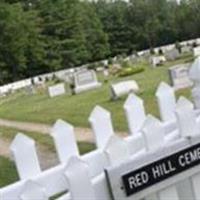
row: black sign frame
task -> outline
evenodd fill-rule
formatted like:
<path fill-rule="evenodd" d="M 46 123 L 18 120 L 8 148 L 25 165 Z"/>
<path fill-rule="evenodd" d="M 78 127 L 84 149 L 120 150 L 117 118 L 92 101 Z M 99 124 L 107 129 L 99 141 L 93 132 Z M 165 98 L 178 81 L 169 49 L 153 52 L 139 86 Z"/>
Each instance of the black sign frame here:
<path fill-rule="evenodd" d="M 183 172 L 199 165 L 200 165 L 200 143 L 197 144 L 168 156 L 146 165 L 140 168 L 122 175 L 122 181 L 126 196 L 128 197 L 140 192 L 151 186 L 152 186 Z"/>

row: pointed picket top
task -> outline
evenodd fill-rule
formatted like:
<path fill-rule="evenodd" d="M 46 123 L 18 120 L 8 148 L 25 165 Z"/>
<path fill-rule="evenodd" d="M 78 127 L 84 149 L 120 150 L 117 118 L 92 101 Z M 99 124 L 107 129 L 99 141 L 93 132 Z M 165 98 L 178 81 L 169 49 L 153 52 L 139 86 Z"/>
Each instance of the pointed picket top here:
<path fill-rule="evenodd" d="M 15 137 L 10 146 L 10 150 L 13 152 L 18 151 L 18 149 L 25 145 L 26 146 L 35 146 L 35 141 L 31 138 L 30 138 L 22 133 L 18 133 Z"/>
<path fill-rule="evenodd" d="M 66 163 L 71 156 L 79 156 L 79 152 L 76 140 L 74 133 L 74 127 L 70 124 L 62 120 L 57 120 L 51 131 L 51 136 L 53 137 L 57 152 L 59 159 L 61 163 Z"/>
<path fill-rule="evenodd" d="M 28 180 L 25 184 L 24 188 L 23 188 L 21 193 L 20 195 L 20 199 L 23 200 L 29 200 L 33 199 L 42 200 L 48 200 L 48 197 L 45 191 L 45 190 L 42 186 L 35 182 L 30 180 Z"/>
<path fill-rule="evenodd" d="M 96 199 L 95 194 L 89 175 L 89 169 L 88 165 L 77 157 L 71 157 L 69 160 L 67 165 L 65 169 L 65 175 L 67 179 L 69 186 L 69 191 L 71 195 L 72 199 L 76 200 L 89 199 L 94 200 Z"/>
<path fill-rule="evenodd" d="M 146 118 L 146 117 L 143 100 L 136 95 L 134 94 L 129 94 L 129 95 L 124 105 L 124 108 L 127 120 L 128 121 L 129 133 L 132 135 L 139 132 L 140 131 L 143 124 Z"/>
<path fill-rule="evenodd" d="M 150 151 L 158 148 L 162 146 L 164 142 L 164 136 L 165 132 L 164 128 L 162 124 L 158 119 L 151 115 L 148 115 L 146 121 L 144 123 L 142 130 L 143 135 L 145 143 L 146 149 L 148 151 Z"/>
<path fill-rule="evenodd" d="M 192 94 L 195 106 L 196 109 L 200 109 L 200 87 L 194 87 L 192 90 Z"/>
<path fill-rule="evenodd" d="M 182 137 L 190 137 L 199 133 L 198 128 L 198 126 L 196 120 L 196 115 L 194 109 L 189 106 L 178 106 L 180 107 L 177 107 L 175 114 L 176 113 L 177 122 L 180 133 Z"/>
<path fill-rule="evenodd" d="M 111 136 L 107 144 L 104 149 L 104 151 L 106 154 L 111 165 L 116 165 L 124 161 L 125 161 L 130 158 L 130 154 L 128 148 L 127 143 L 121 138 L 118 136 L 115 135 Z"/>
<path fill-rule="evenodd" d="M 170 121 L 175 120 L 175 114 L 174 114 L 176 106 L 176 99 L 174 89 L 166 83 L 164 82 L 162 82 L 159 86 L 157 90 L 156 95 L 160 112 L 161 119 L 164 121 Z"/>
<path fill-rule="evenodd" d="M 165 92 L 170 92 L 168 93 L 174 92 L 174 90 L 170 85 L 165 82 L 161 82 L 158 87 L 156 92 L 156 96 L 162 95 L 167 93 Z"/>
<path fill-rule="evenodd" d="M 181 109 L 183 107 L 189 107 L 190 109 L 194 109 L 194 107 L 193 103 L 186 98 L 182 96 L 178 99 L 176 107 L 176 109 Z"/>
<path fill-rule="evenodd" d="M 99 106 L 96 106 L 93 110 L 89 118 L 89 122 L 90 122 L 93 132 L 95 136 L 95 139 L 97 147 L 102 149 L 103 148 L 104 148 L 110 137 L 110 136 L 114 134 L 114 132 L 112 124 L 111 116 L 110 112 L 109 112 L 105 109 Z"/>
<path fill-rule="evenodd" d="M 192 65 L 190 69 L 189 74 L 190 79 L 194 81 L 195 82 L 200 82 L 200 57 L 196 58 L 196 59 Z"/>
<path fill-rule="evenodd" d="M 37 175 L 41 172 L 41 170 L 37 154 L 35 145 L 35 141 L 27 136 L 21 133 L 19 133 L 14 139 L 10 147 L 11 152 L 13 155 L 17 169 L 19 175 L 21 179 L 28 179 L 33 177 Z"/>

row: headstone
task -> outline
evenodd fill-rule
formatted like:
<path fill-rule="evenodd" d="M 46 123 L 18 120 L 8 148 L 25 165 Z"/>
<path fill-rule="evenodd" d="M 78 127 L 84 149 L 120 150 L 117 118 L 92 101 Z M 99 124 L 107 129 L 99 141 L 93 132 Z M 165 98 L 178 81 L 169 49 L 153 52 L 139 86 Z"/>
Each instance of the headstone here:
<path fill-rule="evenodd" d="M 46 193 L 44 188 L 40 185 L 32 181 L 27 181 L 25 184 L 25 185 L 20 195 L 20 200 L 47 200 L 49 199 Z"/>
<path fill-rule="evenodd" d="M 76 141 L 74 133 L 74 129 L 72 125 L 68 124 L 68 123 L 61 120 L 57 120 L 57 121 L 53 127 L 51 134 L 54 140 L 58 156 L 61 163 L 66 163 L 72 155 L 73 156 L 79 156 L 79 152 Z"/>
<path fill-rule="evenodd" d="M 136 81 L 132 80 L 128 80 L 130 81 L 124 81 L 117 83 L 111 85 L 111 91 L 112 99 L 117 99 L 122 96 L 125 95 L 129 94 L 133 92 L 134 93 L 138 93 L 139 91 L 139 87 Z"/>
<path fill-rule="evenodd" d="M 171 87 L 166 83 L 162 82 L 159 86 L 156 93 L 157 100 L 160 112 L 160 114 L 162 121 L 171 121 L 175 120 L 175 113 L 174 113 L 176 106 L 176 100 L 175 96 L 174 89 Z"/>
<path fill-rule="evenodd" d="M 192 109 L 193 111 L 194 107 L 193 103 L 183 96 L 179 97 L 179 98 L 177 102 L 176 109 L 179 109 L 180 107 L 180 109 L 184 107 L 188 107 L 191 111 Z"/>
<path fill-rule="evenodd" d="M 182 136 L 183 137 L 188 137 L 195 136 L 198 132 L 198 127 L 196 121 L 196 117 L 195 112 L 191 106 L 191 102 L 188 101 L 187 103 L 186 100 L 183 106 L 183 103 L 179 104 L 176 109 L 176 115 L 179 129 Z"/>
<path fill-rule="evenodd" d="M 179 58 L 180 54 L 178 50 L 179 49 L 173 48 L 172 50 L 168 51 L 165 52 L 165 56 L 167 60 L 172 61 L 173 61 Z"/>
<path fill-rule="evenodd" d="M 65 86 L 62 82 L 61 84 L 59 84 L 52 86 L 48 87 L 49 96 L 52 98 L 58 96 L 65 94 L 66 90 L 65 92 Z"/>
<path fill-rule="evenodd" d="M 182 46 L 181 49 L 181 53 L 184 53 L 182 54 L 187 53 L 191 53 L 192 51 L 191 47 L 189 46 Z"/>
<path fill-rule="evenodd" d="M 162 124 L 159 120 L 154 117 L 150 115 L 148 115 L 146 121 L 145 121 L 143 126 L 142 131 L 144 138 L 146 149 L 147 151 L 151 151 L 162 146 L 164 142 L 164 136 L 165 132 L 164 128 Z"/>
<path fill-rule="evenodd" d="M 73 200 L 81 200 L 85 199 L 90 200 L 94 200 L 96 199 L 95 192 L 92 185 L 89 175 L 89 169 L 87 165 L 76 157 L 72 157 L 69 161 L 67 166 L 65 170 L 66 170 L 65 173 L 66 178 L 69 184 L 69 189 L 71 196 Z"/>
<path fill-rule="evenodd" d="M 200 56 L 200 46 L 193 48 L 193 55 L 196 57 Z"/>
<path fill-rule="evenodd" d="M 150 64 L 154 67 L 156 67 L 163 64 L 165 61 L 166 63 L 166 58 L 163 56 L 152 56 L 150 59 Z"/>
<path fill-rule="evenodd" d="M 146 117 L 143 100 L 134 94 L 130 94 L 127 99 L 124 105 L 124 108 L 126 116 L 128 122 L 129 132 L 132 136 L 133 135 L 137 133 L 141 130 L 143 124 L 146 118 Z"/>
<path fill-rule="evenodd" d="M 170 68 L 169 67 L 169 72 L 171 83 L 171 84 L 174 88 L 176 90 L 185 88 L 190 87 L 193 85 L 193 84 L 189 77 L 189 65 L 191 64 L 182 64 L 174 66 Z"/>
<path fill-rule="evenodd" d="M 130 158 L 130 154 L 128 149 L 127 144 L 123 139 L 118 137 L 119 136 L 114 135 L 112 136 L 111 136 L 106 146 L 105 147 L 104 152 L 105 150 L 107 157 L 108 155 L 108 159 L 110 163 L 110 165 L 112 165 L 113 166 L 122 162 L 125 161 Z"/>
<path fill-rule="evenodd" d="M 18 173 L 19 173 L 20 179 L 28 179 L 33 177 L 39 174 L 41 171 L 38 159 L 34 140 L 33 140 L 28 137 L 24 135 L 19 133 L 15 138 L 12 143 L 10 147 L 10 149 L 14 158 Z"/>
<path fill-rule="evenodd" d="M 75 93 L 79 93 L 85 91 L 86 91 L 100 87 L 102 85 L 99 81 L 98 83 L 97 77 L 94 71 L 90 70 L 91 71 L 85 70 L 81 71 L 80 71 L 76 73 L 75 73 L 74 77 L 75 85 L 75 90 L 74 88 Z"/>
<path fill-rule="evenodd" d="M 114 132 L 112 124 L 111 116 L 110 112 L 109 112 L 103 108 L 99 106 L 96 106 L 92 112 L 89 118 L 89 121 L 91 125 L 93 132 L 95 136 L 95 138 L 96 144 L 98 148 L 104 148 L 108 141 L 110 137 L 111 136 L 115 133 Z"/>

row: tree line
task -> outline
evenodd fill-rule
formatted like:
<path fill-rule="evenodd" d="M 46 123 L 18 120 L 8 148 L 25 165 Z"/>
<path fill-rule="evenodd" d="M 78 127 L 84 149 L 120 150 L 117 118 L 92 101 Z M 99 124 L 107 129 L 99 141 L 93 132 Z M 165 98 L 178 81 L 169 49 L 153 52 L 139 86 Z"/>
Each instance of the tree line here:
<path fill-rule="evenodd" d="M 182 0 L 180 5 L 176 5 L 175 1 L 159 0 L 131 0 L 127 2 L 120 0 L 111 1 L 105 0 L 93 1 L 81 0 L 0 0 L 0 84 L 1 84 L 40 74 L 65 68 L 69 68 L 90 62 L 98 61 L 104 59 L 117 55 L 129 55 L 139 50 L 167 44 L 199 37 L 200 35 L 200 0 Z"/>

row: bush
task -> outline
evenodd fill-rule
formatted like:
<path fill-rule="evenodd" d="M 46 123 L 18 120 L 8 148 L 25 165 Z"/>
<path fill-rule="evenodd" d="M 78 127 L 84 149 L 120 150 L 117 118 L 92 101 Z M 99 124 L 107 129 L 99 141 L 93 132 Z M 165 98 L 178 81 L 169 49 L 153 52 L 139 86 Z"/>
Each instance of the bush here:
<path fill-rule="evenodd" d="M 144 68 L 142 67 L 126 67 L 128 68 L 123 68 L 119 73 L 119 77 L 124 77 L 139 73 L 143 72 L 144 70 Z"/>

